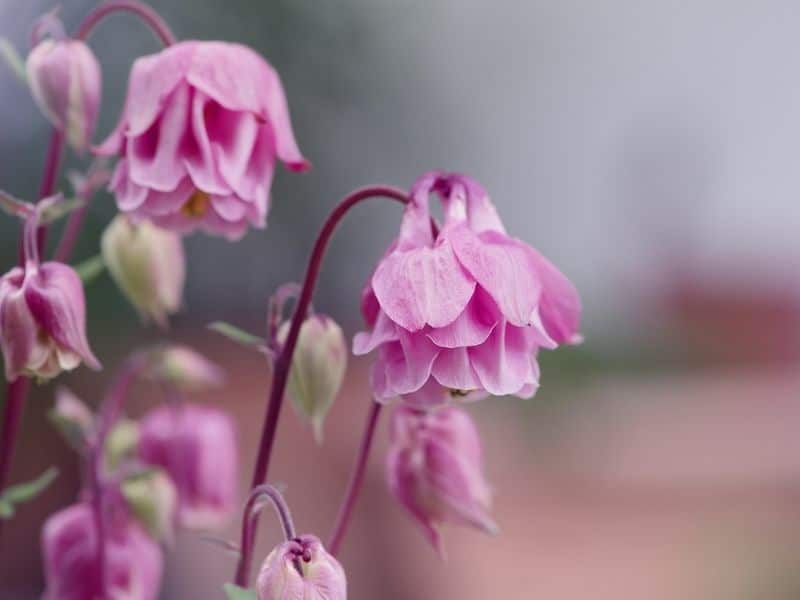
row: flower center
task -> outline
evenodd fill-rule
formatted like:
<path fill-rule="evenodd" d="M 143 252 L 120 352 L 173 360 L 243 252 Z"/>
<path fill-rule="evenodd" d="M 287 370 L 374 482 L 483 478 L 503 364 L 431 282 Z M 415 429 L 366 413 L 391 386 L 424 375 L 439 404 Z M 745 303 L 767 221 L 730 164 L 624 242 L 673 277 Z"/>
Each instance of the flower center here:
<path fill-rule="evenodd" d="M 181 212 L 185 217 L 194 218 L 203 217 L 207 213 L 209 202 L 209 198 L 208 194 L 198 189 L 193 193 L 181 208 Z"/>

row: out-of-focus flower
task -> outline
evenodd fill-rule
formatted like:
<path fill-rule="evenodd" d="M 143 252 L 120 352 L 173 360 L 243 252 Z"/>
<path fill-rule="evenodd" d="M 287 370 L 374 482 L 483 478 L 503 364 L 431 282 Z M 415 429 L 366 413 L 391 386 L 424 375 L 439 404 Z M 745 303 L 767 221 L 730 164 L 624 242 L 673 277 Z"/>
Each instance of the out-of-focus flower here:
<path fill-rule="evenodd" d="M 142 474 L 135 475 L 122 482 L 120 490 L 132 513 L 152 536 L 169 544 L 173 541 L 176 518 L 177 504 L 177 492 L 174 484 L 162 469 L 158 469 Z"/>
<path fill-rule="evenodd" d="M 238 483 L 238 457 L 236 433 L 233 421 L 227 413 L 211 407 L 183 403 L 178 405 L 165 405 L 152 410 L 144 416 L 140 422 L 138 456 L 145 463 L 163 468 L 171 477 L 178 491 L 178 520 L 180 525 L 189 528 L 214 528 L 224 523 L 237 507 L 236 491 Z"/>
<path fill-rule="evenodd" d="M 16 267 L 0 278 L 0 346 L 4 356 L 6 377 L 10 382 L 23 375 L 44 379 L 51 379 L 63 371 L 75 369 L 82 361 L 94 369 L 100 369 L 100 364 L 90 349 L 86 336 L 84 291 L 79 276 L 72 268 L 64 264 L 53 262 L 39 264 L 35 259 L 26 261 L 26 268 Z"/>
<path fill-rule="evenodd" d="M 259 600 L 345 600 L 347 596 L 347 586 L 345 572 L 336 559 L 326 551 L 319 539 L 311 535 L 302 535 L 296 539 L 282 543 L 269 554 L 262 565 L 257 580 L 257 595 Z"/>
<path fill-rule="evenodd" d="M 60 386 L 56 391 L 55 407 L 48 414 L 50 419 L 70 444 L 77 449 L 83 449 L 94 428 L 94 416 L 85 403 L 68 389 Z"/>
<path fill-rule="evenodd" d="M 453 406 L 447 406 L 429 411 L 419 411 L 400 405 L 392 415 L 389 451 L 387 457 L 387 479 L 391 491 L 402 505 L 422 526 L 426 536 L 441 555 L 443 551 L 438 525 L 445 521 L 472 526 L 489 533 L 495 533 L 497 528 L 489 513 L 492 493 L 482 473 L 482 448 L 476 427 L 466 412 Z"/>
<path fill-rule="evenodd" d="M 116 283 L 144 319 L 151 319 L 163 327 L 167 325 L 167 316 L 176 312 L 180 308 L 185 280 L 185 256 L 181 237 L 176 233 L 159 228 L 146 221 L 134 224 L 125 215 L 117 215 L 102 235 L 101 246 L 103 259 Z"/>
<path fill-rule="evenodd" d="M 186 392 L 194 392 L 203 391 L 220 387 L 224 383 L 225 377 L 224 372 L 221 368 L 190 348 L 182 345 L 170 345 L 155 349 L 151 355 L 150 365 L 145 375 L 151 380 L 167 384 L 173 387 Z"/>
<path fill-rule="evenodd" d="M 294 353 L 288 381 L 288 390 L 297 411 L 302 417 L 310 421 L 317 441 L 322 442 L 322 430 L 325 416 L 338 394 L 347 367 L 347 345 L 341 329 L 337 323 L 327 316 L 315 314 L 306 319 L 302 324 Z M 287 321 L 280 328 L 277 337 L 281 345 L 286 339 L 291 323 Z"/>
<path fill-rule="evenodd" d="M 536 354 L 539 348 L 555 348 L 558 344 L 579 342 L 580 301 L 573 285 L 545 258 L 525 243 L 508 236 L 486 192 L 468 177 L 434 172 L 424 176 L 414 184 L 399 234 L 371 277 L 362 299 L 362 311 L 371 331 L 356 335 L 352 350 L 361 355 L 378 348 L 378 358 L 372 372 L 373 390 L 380 401 L 403 395 L 418 404 L 438 403 L 445 397 L 442 389 L 469 396 L 514 394 L 524 397 L 532 396 L 537 388 L 539 376 Z M 441 196 L 445 212 L 444 226 L 436 235 L 432 232 L 428 202 L 431 193 Z"/>
<path fill-rule="evenodd" d="M 42 533 L 42 549 L 46 586 L 44 597 L 48 600 L 84 600 L 101 597 L 97 558 L 97 534 L 91 507 L 86 503 L 78 503 L 52 515 L 45 522 Z M 121 514 L 112 519 L 108 519 L 105 537 L 106 561 L 106 589 L 108 598 L 128 598 L 132 600 L 155 600 L 158 596 L 163 566 L 162 550 L 136 523 L 124 518 Z"/>
<path fill-rule="evenodd" d="M 33 98 L 43 113 L 54 126 L 65 132 L 68 142 L 78 151 L 84 150 L 90 142 L 97 120 L 101 95 L 101 69 L 98 61 L 87 44 L 81 40 L 66 39 L 46 39 L 38 43 L 29 54 L 26 63 L 27 78 Z"/>
<path fill-rule="evenodd" d="M 121 156 L 111 183 L 120 210 L 138 218 L 148 218 L 157 225 L 181 232 L 200 230 L 234 239 L 242 237 L 250 226 L 264 228 L 266 221 L 271 181 L 276 160 L 280 158 L 291 170 L 302 171 L 310 166 L 299 151 L 292 131 L 286 99 L 278 74 L 263 58 L 247 47 L 231 43 L 187 41 L 173 45 L 157 54 L 137 59 L 131 72 L 126 103 L 119 124 L 109 137 L 97 150 L 100 154 Z"/>

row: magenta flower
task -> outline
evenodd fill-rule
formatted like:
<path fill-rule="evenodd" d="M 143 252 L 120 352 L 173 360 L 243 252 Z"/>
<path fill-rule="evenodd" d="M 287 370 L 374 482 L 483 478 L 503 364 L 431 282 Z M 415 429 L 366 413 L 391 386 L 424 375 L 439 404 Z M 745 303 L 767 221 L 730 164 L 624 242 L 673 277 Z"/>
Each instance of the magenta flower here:
<path fill-rule="evenodd" d="M 362 311 L 371 331 L 355 335 L 353 353 L 361 355 L 378 348 L 378 358 L 371 373 L 375 396 L 381 401 L 400 396 L 419 404 L 442 403 L 448 390 L 459 396 L 506 395 L 532 396 L 538 386 L 539 373 L 536 357 L 538 349 L 579 341 L 580 302 L 574 286 L 546 259 L 533 248 L 507 234 L 486 192 L 468 177 L 433 172 L 419 179 L 411 189 L 411 200 L 404 213 L 400 233 L 378 265 L 363 294 Z M 440 232 L 432 232 L 428 203 L 431 192 L 441 196 L 446 218 Z"/>
<path fill-rule="evenodd" d="M 482 448 L 476 427 L 466 412 L 453 406 L 447 406 L 429 411 L 419 411 L 400 405 L 392 415 L 389 450 L 386 463 L 388 484 L 392 493 L 402 505 L 421 525 L 427 538 L 442 555 L 443 550 L 438 526 L 444 522 L 451 522 L 475 527 L 488 533 L 495 533 L 497 528 L 489 513 L 491 501 L 491 490 L 484 478 L 482 470 Z"/>
<path fill-rule="evenodd" d="M 291 170 L 302 171 L 310 166 L 300 153 L 293 134 L 286 100 L 280 79 L 272 67 L 250 48 L 231 43 L 187 41 L 173 45 L 157 54 L 138 59 L 132 68 L 126 103 L 118 126 L 97 150 L 99 154 L 121 156 L 111 183 L 120 210 L 138 218 L 147 218 L 159 226 L 181 232 L 200 230 L 234 239 L 242 237 L 249 226 L 264 228 L 266 221 L 271 181 L 276 160 L 280 158 Z"/>
<path fill-rule="evenodd" d="M 54 262 L 39 264 L 36 259 L 26 261 L 26 268 L 16 267 L 0 278 L 0 347 L 4 356 L 6 377 L 10 382 L 23 375 L 50 380 L 62 371 L 75 369 L 82 361 L 94 369 L 100 369 L 100 364 L 90 349 L 86 336 L 86 311 L 82 284 L 76 272 L 69 266 Z"/>
<path fill-rule="evenodd" d="M 101 597 L 99 573 L 97 563 L 97 535 L 91 508 L 87 503 L 77 503 L 50 516 L 44 524 L 41 541 L 46 584 L 46 590 L 43 597 L 47 600 L 85 600 Z M 163 565 L 163 558 L 159 546 L 135 522 L 118 513 L 107 525 L 105 536 L 106 566 L 106 588 L 109 598 L 128 598 L 132 600 L 155 600 L 159 594 Z"/>
<path fill-rule="evenodd" d="M 65 39 L 47 39 L 37 44 L 30 53 L 26 62 L 26 73 L 32 96 L 43 113 L 54 126 L 65 132 L 70 145 L 79 151 L 84 150 L 91 140 L 98 116 L 101 94 L 101 71 L 99 63 L 89 47 L 81 40 Z"/>
<path fill-rule="evenodd" d="M 347 586 L 345 572 L 336 559 L 324 549 L 319 539 L 312 535 L 304 535 L 295 539 L 282 543 L 271 552 L 265 560 L 259 572 L 256 589 L 258 600 L 347 600 Z"/>
<path fill-rule="evenodd" d="M 140 424 L 138 455 L 143 462 L 164 468 L 173 480 L 178 492 L 178 518 L 180 525 L 189 528 L 213 528 L 222 525 L 237 508 L 238 463 L 237 440 L 234 424 L 229 415 L 221 410 L 200 405 L 182 404 L 162 406 L 152 410 L 143 417 Z"/>

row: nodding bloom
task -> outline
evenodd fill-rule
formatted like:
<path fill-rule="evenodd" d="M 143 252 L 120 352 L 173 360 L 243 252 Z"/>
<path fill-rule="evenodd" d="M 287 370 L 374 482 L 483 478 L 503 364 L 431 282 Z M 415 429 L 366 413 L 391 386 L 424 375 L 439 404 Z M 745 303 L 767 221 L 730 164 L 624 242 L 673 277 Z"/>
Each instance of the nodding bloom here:
<path fill-rule="evenodd" d="M 347 366 L 347 345 L 343 332 L 337 323 L 329 317 L 319 314 L 313 314 L 304 321 L 301 327 L 292 361 L 288 382 L 289 394 L 299 415 L 310 422 L 317 442 L 322 443 L 324 420 L 340 389 Z M 278 342 L 282 344 L 288 336 L 291 323 L 287 321 L 280 328 L 277 336 Z"/>
<path fill-rule="evenodd" d="M 91 507 L 88 503 L 78 503 L 49 516 L 43 527 L 41 540 L 46 589 L 43 597 L 47 600 L 84 600 L 101 597 L 100 580 L 97 559 L 97 533 Z M 159 592 L 163 566 L 163 558 L 159 545 L 145 533 L 136 522 L 118 514 L 107 520 L 105 535 L 105 587 L 108 598 L 127 598 L 138 600 L 157 600 Z"/>
<path fill-rule="evenodd" d="M 497 528 L 490 516 L 491 492 L 482 472 L 482 448 L 476 427 L 466 412 L 454 406 L 446 406 L 428 411 L 420 411 L 404 406 L 398 406 L 392 415 L 389 450 L 386 463 L 388 484 L 392 493 L 402 505 L 421 525 L 426 536 L 439 553 L 444 554 L 438 526 L 442 523 L 449 522 L 472 526 L 488 533 L 497 533 Z"/>
<path fill-rule="evenodd" d="M 86 334 L 86 310 L 82 283 L 77 273 L 69 266 L 55 262 L 39 263 L 36 247 L 37 220 L 32 217 L 25 226 L 26 259 L 24 268 L 17 266 L 0 278 L 0 347 L 4 356 L 6 379 L 12 381 L 23 375 L 45 380 L 53 378 L 61 372 L 74 369 L 82 362 L 95 369 L 100 369 L 100 364 L 90 349 Z"/>
<path fill-rule="evenodd" d="M 234 240 L 242 237 L 250 226 L 262 228 L 266 225 L 270 188 L 275 163 L 279 158 L 290 170 L 303 171 L 310 166 L 298 149 L 291 126 L 286 99 L 278 74 L 260 55 L 245 46 L 232 43 L 188 41 L 175 44 L 156 54 L 140 58 L 133 65 L 124 109 L 117 127 L 96 151 L 100 154 L 121 156 L 110 184 L 120 210 L 136 218 L 150 219 L 158 226 L 186 233 L 199 229 Z"/>
<path fill-rule="evenodd" d="M 303 535 L 295 539 L 282 543 L 267 556 L 259 572 L 256 588 L 258 600 L 347 600 L 347 586 L 345 572 L 336 559 L 326 551 L 319 539 L 312 535 Z"/>
<path fill-rule="evenodd" d="M 29 54 L 26 63 L 27 80 L 33 97 L 42 112 L 55 127 L 64 131 L 68 142 L 78 151 L 84 150 L 91 140 L 98 116 L 101 94 L 101 69 L 98 61 L 88 45 L 81 41 L 64 37 L 64 39 L 46 39 L 38 43 Z"/>
<path fill-rule="evenodd" d="M 212 407 L 184 403 L 173 405 L 165 405 L 152 410 L 142 418 L 139 429 L 138 456 L 143 462 L 163 468 L 173 480 L 178 492 L 178 523 L 185 528 L 214 528 L 223 524 L 237 508 L 238 460 L 236 431 L 232 420 L 227 413 Z"/>
<path fill-rule="evenodd" d="M 103 260 L 116 283 L 145 321 L 151 319 L 161 326 L 166 326 L 168 316 L 178 311 L 181 305 L 185 280 L 185 257 L 182 239 L 178 234 L 157 227 L 145 220 L 135 225 L 124 215 L 117 215 L 102 234 L 101 245 Z"/>
<path fill-rule="evenodd" d="M 580 302 L 575 288 L 545 257 L 521 241 L 508 235 L 483 187 L 467 177 L 433 172 L 422 177 L 412 188 L 399 235 L 382 258 L 367 285 L 362 298 L 362 312 L 371 330 L 357 334 L 352 347 L 356 355 L 378 350 L 378 358 L 372 370 L 372 386 L 377 399 L 386 400 L 400 396 L 419 405 L 443 402 L 447 391 L 458 396 L 506 395 L 532 396 L 538 386 L 539 372 L 536 357 L 538 349 L 579 341 Z M 441 231 L 432 231 L 428 201 L 434 192 L 441 197 L 445 215 Z"/>

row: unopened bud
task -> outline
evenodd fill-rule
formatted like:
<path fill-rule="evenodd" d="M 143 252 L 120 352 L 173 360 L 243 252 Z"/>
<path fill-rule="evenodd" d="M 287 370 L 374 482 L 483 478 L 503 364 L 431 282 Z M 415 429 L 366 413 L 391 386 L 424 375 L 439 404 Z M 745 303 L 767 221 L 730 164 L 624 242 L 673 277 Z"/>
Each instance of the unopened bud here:
<path fill-rule="evenodd" d="M 304 535 L 295 539 L 282 543 L 268 555 L 259 572 L 257 583 L 257 596 L 259 600 L 293 600 L 303 598 L 323 598 L 327 600 L 347 600 L 347 584 L 344 570 L 335 558 L 326 551 L 319 539 L 311 535 Z"/>
<path fill-rule="evenodd" d="M 151 356 L 151 365 L 147 372 L 147 377 L 154 381 L 167 384 L 173 387 L 186 392 L 194 392 L 203 391 L 220 387 L 224 382 L 225 377 L 222 369 L 197 352 L 188 347 L 179 345 L 170 345 L 154 350 Z"/>
<path fill-rule="evenodd" d="M 87 406 L 78 397 L 65 387 L 59 387 L 56 391 L 56 398 L 55 405 L 49 414 L 50 420 L 61 433 L 70 445 L 77 449 L 83 449 L 94 425 L 94 416 Z"/>
<path fill-rule="evenodd" d="M 185 257 L 182 240 L 179 235 L 159 228 L 146 221 L 135 224 L 123 215 L 117 215 L 102 235 L 101 248 L 104 261 L 116 283 L 145 321 L 151 319 L 162 326 L 166 326 L 168 315 L 175 313 L 180 308 L 185 280 Z"/>
<path fill-rule="evenodd" d="M 84 150 L 91 140 L 97 119 L 101 95 L 101 69 L 98 61 L 87 44 L 80 40 L 66 39 L 46 39 L 37 44 L 30 53 L 26 62 L 26 72 L 32 96 L 43 113 L 55 127 L 65 132 L 68 142 L 78 151 Z"/>
<path fill-rule="evenodd" d="M 324 419 L 339 392 L 347 366 L 347 344 L 341 329 L 335 321 L 324 315 L 314 314 L 303 322 L 298 337 L 288 381 L 288 392 L 299 415 L 310 422 L 317 442 L 321 443 Z M 291 322 L 285 322 L 278 331 L 278 343 L 285 343 Z"/>
<path fill-rule="evenodd" d="M 134 456 L 137 448 L 139 436 L 139 429 L 138 425 L 135 421 L 128 419 L 120 419 L 115 424 L 107 436 L 105 443 L 105 453 L 106 463 L 110 469 L 115 469 L 121 465 L 124 461 Z"/>
<path fill-rule="evenodd" d="M 132 476 L 122 483 L 120 489 L 132 513 L 140 523 L 154 538 L 171 544 L 174 538 L 175 523 L 177 507 L 177 491 L 171 479 L 163 470 L 155 469 L 144 474 Z"/>

